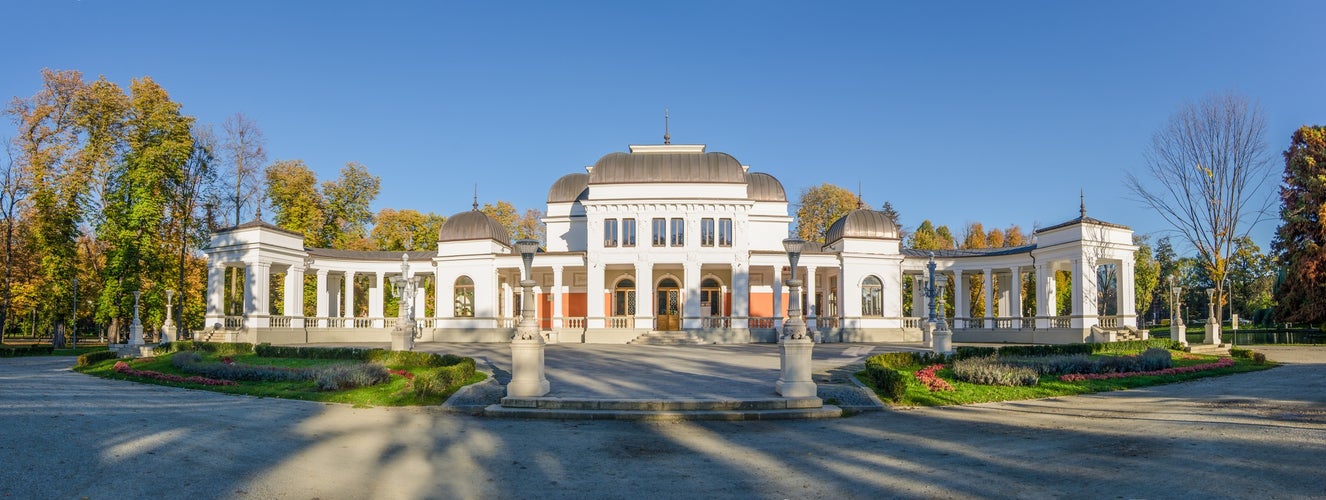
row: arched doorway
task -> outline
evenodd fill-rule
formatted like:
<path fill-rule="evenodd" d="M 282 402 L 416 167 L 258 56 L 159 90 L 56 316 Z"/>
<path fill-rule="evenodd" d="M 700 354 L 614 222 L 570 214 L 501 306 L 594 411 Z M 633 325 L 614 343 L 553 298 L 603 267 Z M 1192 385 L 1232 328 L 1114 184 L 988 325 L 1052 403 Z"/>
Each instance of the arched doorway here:
<path fill-rule="evenodd" d="M 724 297 L 721 283 L 717 280 L 713 278 L 705 278 L 701 284 L 701 316 L 710 317 L 714 317 L 725 316 L 724 307 Z"/>
<path fill-rule="evenodd" d="M 656 312 L 657 316 L 656 329 L 662 331 L 673 331 L 680 330 L 680 312 L 682 308 L 679 283 L 673 278 L 662 278 L 656 286 Z"/>
<path fill-rule="evenodd" d="M 616 283 L 613 293 L 612 315 L 619 317 L 627 317 L 634 316 L 636 312 L 636 287 L 634 281 L 629 278 L 623 278 Z"/>

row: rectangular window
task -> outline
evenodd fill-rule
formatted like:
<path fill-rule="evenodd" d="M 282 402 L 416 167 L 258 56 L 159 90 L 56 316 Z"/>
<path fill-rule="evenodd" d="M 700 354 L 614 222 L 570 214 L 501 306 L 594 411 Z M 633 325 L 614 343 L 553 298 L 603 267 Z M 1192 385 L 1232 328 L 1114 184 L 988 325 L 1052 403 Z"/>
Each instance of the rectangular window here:
<path fill-rule="evenodd" d="M 618 243 L 618 223 L 617 219 L 604 219 L 604 247 L 616 247 Z"/>
<path fill-rule="evenodd" d="M 700 235 L 700 245 L 706 247 L 710 247 L 714 246 L 715 240 L 715 220 L 712 218 L 701 218 Z"/>
<path fill-rule="evenodd" d="M 670 222 L 671 226 L 671 230 L 670 245 L 679 247 L 684 246 L 684 219 L 678 218 L 672 218 Z"/>
<path fill-rule="evenodd" d="M 732 246 L 733 242 L 732 219 L 728 218 L 719 219 L 718 236 L 718 245 L 728 247 Z"/>
<path fill-rule="evenodd" d="M 666 223 L 666 219 L 660 218 L 654 218 L 652 221 L 652 245 L 656 247 L 661 247 L 666 245 L 667 232 Z"/>
<path fill-rule="evenodd" d="M 623 247 L 634 247 L 636 244 L 636 222 L 634 218 L 626 218 L 621 220 L 621 243 Z"/>

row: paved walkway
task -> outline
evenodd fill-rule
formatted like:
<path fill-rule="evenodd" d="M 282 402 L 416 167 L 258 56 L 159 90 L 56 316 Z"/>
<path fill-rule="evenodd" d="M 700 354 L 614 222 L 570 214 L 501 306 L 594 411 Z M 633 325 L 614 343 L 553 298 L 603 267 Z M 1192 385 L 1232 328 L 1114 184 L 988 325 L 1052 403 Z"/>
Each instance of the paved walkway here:
<path fill-rule="evenodd" d="M 1326 462 L 1326 348 L 1264 348 L 1272 358 L 1292 363 L 1267 371 L 1105 394 L 957 407 L 890 410 L 830 421 L 732 422 L 521 421 L 450 414 L 430 408 L 353 408 L 345 405 L 253 398 L 97 379 L 68 371 L 72 358 L 0 358 L 0 498 L 638 498 L 1112 497 L 1319 498 L 1326 495 L 1319 464 Z M 664 349 L 621 362 L 622 371 L 679 356 Z M 628 387 L 628 383 L 583 381 L 550 372 L 565 387 Z M 575 349 L 550 348 L 549 357 L 573 356 Z M 727 355 L 758 355 L 736 348 Z M 496 350 L 489 359 L 501 369 Z"/>

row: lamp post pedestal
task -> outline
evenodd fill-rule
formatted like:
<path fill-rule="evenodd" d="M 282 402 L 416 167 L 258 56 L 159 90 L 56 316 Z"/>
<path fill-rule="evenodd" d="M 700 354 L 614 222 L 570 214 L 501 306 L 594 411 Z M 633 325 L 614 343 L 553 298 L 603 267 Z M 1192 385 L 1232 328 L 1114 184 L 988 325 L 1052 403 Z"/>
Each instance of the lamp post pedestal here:
<path fill-rule="evenodd" d="M 775 385 L 776 391 L 785 398 L 808 398 L 817 396 L 817 387 L 811 378 L 812 368 L 812 355 L 814 344 L 812 339 L 803 335 L 801 338 L 784 338 L 780 346 L 781 374 Z"/>
<path fill-rule="evenodd" d="M 935 327 L 935 323 L 927 319 L 921 323 L 923 336 L 922 341 L 923 346 L 927 348 L 933 348 L 933 334 Z"/>
<path fill-rule="evenodd" d="M 518 283 L 522 287 L 521 318 L 516 329 L 515 335 L 511 342 L 512 362 L 512 379 L 506 386 L 507 397 L 542 397 L 550 391 L 550 384 L 545 375 L 545 359 L 544 355 L 545 343 L 536 318 L 533 289 L 538 283 L 530 278 L 534 254 L 538 248 L 538 240 L 523 239 L 515 242 L 516 249 L 521 254 L 525 279 Z"/>
<path fill-rule="evenodd" d="M 177 328 L 173 319 L 172 314 L 173 302 L 172 302 L 174 290 L 166 290 L 167 297 L 166 316 L 162 326 L 162 335 L 161 342 L 166 343 L 175 342 L 177 339 Z"/>
<path fill-rule="evenodd" d="M 1214 289 L 1208 289 L 1208 316 L 1205 327 L 1204 344 L 1216 345 L 1221 344 L 1221 325 L 1215 314 L 1215 302 L 1216 298 Z"/>
<path fill-rule="evenodd" d="M 135 299 L 134 314 L 130 329 L 130 336 L 128 341 L 128 345 L 134 347 L 144 346 L 145 342 L 143 332 L 143 328 L 139 314 L 139 301 L 141 292 L 135 290 L 134 295 Z"/>

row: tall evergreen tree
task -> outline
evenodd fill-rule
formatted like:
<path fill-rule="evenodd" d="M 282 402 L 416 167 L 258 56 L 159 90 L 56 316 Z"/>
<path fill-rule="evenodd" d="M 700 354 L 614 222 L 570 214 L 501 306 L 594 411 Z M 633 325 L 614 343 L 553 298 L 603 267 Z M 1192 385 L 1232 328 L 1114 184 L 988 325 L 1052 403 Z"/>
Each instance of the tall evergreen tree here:
<path fill-rule="evenodd" d="M 1272 246 L 1279 263 L 1285 270 L 1283 279 L 1274 292 L 1277 300 L 1276 317 L 1282 321 L 1317 323 L 1326 321 L 1326 220 L 1326 126 L 1303 126 L 1293 134 L 1289 148 L 1283 154 L 1285 161 L 1284 177 L 1280 192 L 1281 205 L 1280 212 L 1281 222 Z"/>

